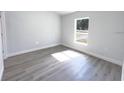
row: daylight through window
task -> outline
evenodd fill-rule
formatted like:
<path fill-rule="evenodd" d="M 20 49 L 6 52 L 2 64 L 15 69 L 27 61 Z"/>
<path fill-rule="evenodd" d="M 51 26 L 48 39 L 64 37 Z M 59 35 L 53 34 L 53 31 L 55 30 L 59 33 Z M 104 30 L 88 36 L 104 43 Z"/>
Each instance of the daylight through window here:
<path fill-rule="evenodd" d="M 89 17 L 85 17 L 87 18 L 81 18 L 75 19 L 75 42 L 77 43 L 84 44 L 88 44 L 88 36 L 89 22 Z"/>

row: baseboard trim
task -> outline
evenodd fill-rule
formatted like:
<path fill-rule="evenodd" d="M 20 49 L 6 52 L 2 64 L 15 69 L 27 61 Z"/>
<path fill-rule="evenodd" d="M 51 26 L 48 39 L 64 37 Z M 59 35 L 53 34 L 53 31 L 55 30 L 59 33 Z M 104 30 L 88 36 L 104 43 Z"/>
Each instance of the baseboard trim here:
<path fill-rule="evenodd" d="M 18 55 L 30 52 L 36 51 L 42 49 L 53 47 L 58 45 L 62 45 L 76 50 L 83 52 L 89 55 L 94 56 L 101 59 L 105 60 L 118 65 L 122 66 L 123 64 L 121 63 L 124 63 L 119 60 L 114 59 L 106 57 L 102 55 L 99 55 L 95 53 L 91 52 L 78 49 L 76 49 L 76 48 L 66 44 L 62 44 L 58 43 L 56 44 L 55 44 L 44 46 L 39 48 L 35 48 L 31 49 L 18 52 L 14 53 L 12 53 L 8 55 L 7 56 L 6 58 Z"/>
<path fill-rule="evenodd" d="M 121 66 L 122 66 L 122 61 L 110 58 L 106 57 L 102 55 L 97 54 L 89 51 L 83 50 L 81 50 L 66 44 L 61 44 L 61 45 L 74 49 L 87 54 L 93 56 L 104 60 L 118 65 Z"/>
<path fill-rule="evenodd" d="M 14 53 L 8 54 L 6 58 L 15 56 L 20 55 L 26 53 L 35 51 L 47 48 L 53 47 L 58 45 L 62 45 L 60 43 L 56 43 L 58 44 L 54 44 L 45 46 L 39 48 L 35 48 L 27 50 L 21 51 Z"/>

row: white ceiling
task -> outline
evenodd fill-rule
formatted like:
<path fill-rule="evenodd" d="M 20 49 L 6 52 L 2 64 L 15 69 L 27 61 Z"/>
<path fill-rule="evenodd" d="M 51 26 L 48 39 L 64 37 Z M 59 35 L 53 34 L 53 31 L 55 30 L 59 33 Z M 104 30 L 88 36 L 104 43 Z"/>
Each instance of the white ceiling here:
<path fill-rule="evenodd" d="M 69 14 L 74 12 L 76 11 L 57 11 L 55 12 L 61 15 L 64 15 Z"/>

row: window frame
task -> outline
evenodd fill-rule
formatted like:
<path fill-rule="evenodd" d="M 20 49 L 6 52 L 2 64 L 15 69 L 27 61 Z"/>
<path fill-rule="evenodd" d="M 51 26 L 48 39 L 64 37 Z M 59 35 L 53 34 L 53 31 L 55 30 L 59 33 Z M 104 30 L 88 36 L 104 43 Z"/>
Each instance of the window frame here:
<path fill-rule="evenodd" d="M 90 17 L 80 17 L 80 18 L 76 18 L 76 19 L 74 19 L 74 43 L 76 43 L 76 44 L 84 45 L 87 46 L 88 45 L 88 39 L 87 39 L 87 43 L 82 43 L 77 41 L 77 38 L 76 38 L 76 32 L 77 32 L 77 20 L 90 19 Z M 87 30 L 88 31 L 88 34 L 89 34 L 89 23 L 90 23 L 90 20 L 89 20 L 89 23 L 88 23 L 88 30 Z M 89 36 L 89 35 L 88 36 Z"/>

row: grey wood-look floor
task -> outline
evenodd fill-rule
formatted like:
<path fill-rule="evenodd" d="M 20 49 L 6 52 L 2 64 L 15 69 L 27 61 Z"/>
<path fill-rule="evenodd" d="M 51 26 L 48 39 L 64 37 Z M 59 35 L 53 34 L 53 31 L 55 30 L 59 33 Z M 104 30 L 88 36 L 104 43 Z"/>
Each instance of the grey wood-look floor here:
<path fill-rule="evenodd" d="M 120 81 L 121 79 L 121 67 L 117 65 L 111 63 L 94 57 L 84 54 L 63 46 L 55 46 L 57 47 L 53 47 L 37 51 L 24 54 L 12 57 L 5 60 L 5 69 L 3 77 L 4 82 L 5 81 L 85 81 L 83 80 L 90 81 Z"/>

